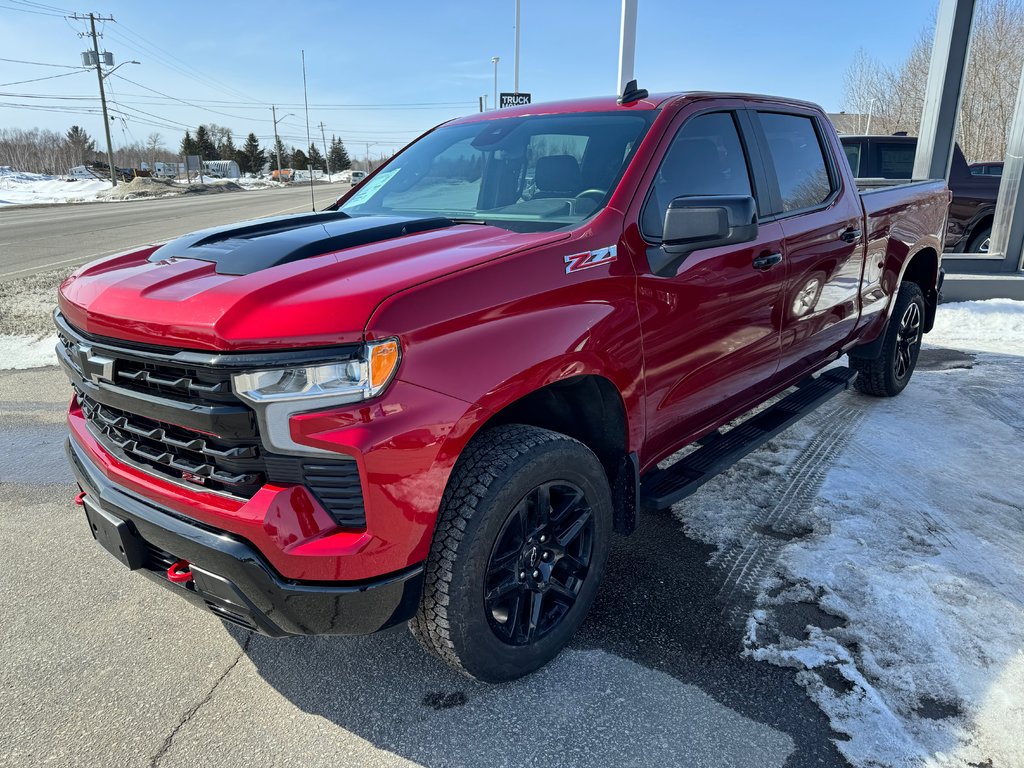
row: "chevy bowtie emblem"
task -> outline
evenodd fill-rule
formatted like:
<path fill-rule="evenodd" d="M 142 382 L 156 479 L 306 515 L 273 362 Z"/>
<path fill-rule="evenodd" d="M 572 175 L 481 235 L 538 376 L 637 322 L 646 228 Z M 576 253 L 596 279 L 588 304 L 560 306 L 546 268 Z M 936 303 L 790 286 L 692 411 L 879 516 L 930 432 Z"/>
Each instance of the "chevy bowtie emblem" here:
<path fill-rule="evenodd" d="M 603 265 L 616 261 L 617 257 L 617 245 L 565 256 L 564 260 L 566 264 L 566 275 L 586 269 Z"/>
<path fill-rule="evenodd" d="M 96 384 L 102 382 L 113 383 L 113 376 L 114 360 L 110 358 L 94 353 L 90 345 L 78 345 L 76 354 L 83 376 Z"/>

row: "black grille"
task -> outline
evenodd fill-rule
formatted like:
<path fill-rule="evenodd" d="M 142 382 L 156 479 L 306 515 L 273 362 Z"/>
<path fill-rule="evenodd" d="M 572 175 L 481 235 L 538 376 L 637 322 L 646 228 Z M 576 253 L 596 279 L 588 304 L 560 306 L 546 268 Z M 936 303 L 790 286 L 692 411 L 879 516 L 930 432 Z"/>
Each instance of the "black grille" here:
<path fill-rule="evenodd" d="M 90 430 L 109 452 L 125 462 L 170 479 L 249 499 L 267 482 L 305 485 L 340 527 L 365 528 L 365 513 L 357 463 L 351 460 L 310 459 L 265 452 L 253 413 L 231 390 L 231 377 L 236 371 L 291 363 L 297 353 L 285 353 L 281 355 L 205 353 L 129 345 L 88 337 L 73 329 L 57 314 L 56 319 L 60 342 L 57 355 L 69 374 Z"/>
<path fill-rule="evenodd" d="M 257 440 L 228 442 L 141 416 L 93 401 L 84 392 L 76 389 L 80 405 L 95 434 L 109 451 L 136 464 L 141 464 L 161 474 L 180 480 L 184 478 L 203 486 L 249 499 L 265 482 L 264 468 Z"/>

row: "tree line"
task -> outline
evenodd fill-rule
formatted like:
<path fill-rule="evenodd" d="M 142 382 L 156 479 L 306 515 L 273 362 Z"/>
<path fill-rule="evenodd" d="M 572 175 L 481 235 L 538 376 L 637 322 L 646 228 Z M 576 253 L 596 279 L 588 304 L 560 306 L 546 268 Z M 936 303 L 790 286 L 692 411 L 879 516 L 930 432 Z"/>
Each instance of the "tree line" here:
<path fill-rule="evenodd" d="M 969 162 L 1003 160 L 1024 59 L 1024 4 L 1019 0 L 983 0 L 977 4 L 959 116 L 958 140 Z M 923 30 L 905 59 L 896 66 L 886 66 L 864 49 L 858 52 L 846 73 L 844 107 L 848 114 L 848 128 L 857 133 L 889 134 L 900 131 L 916 136 L 919 132 L 934 33 L 932 27 Z"/>
<path fill-rule="evenodd" d="M 198 126 L 194 135 L 187 130 L 177 153 L 166 148 L 160 133 L 150 133 L 145 142 L 124 144 L 113 152 L 116 167 L 141 169 L 144 163 L 152 167 L 155 162 L 175 163 L 181 161 L 181 155 L 199 155 L 204 160 L 236 160 L 242 173 L 260 174 L 266 166 L 276 167 L 276 151 L 280 151 L 282 168 L 326 170 L 325 158 L 319 148 L 313 143 L 307 151 L 294 147 L 286 148 L 278 138 L 276 147 L 262 148 L 254 132 L 249 134 L 241 147 L 236 149 L 231 129 L 210 123 Z M 98 148 L 96 140 L 82 127 L 73 124 L 65 133 L 44 129 L 0 128 L 0 166 L 9 166 L 20 171 L 56 175 L 68 173 L 73 167 L 99 163 L 105 167 L 107 160 L 106 152 Z M 327 155 L 332 173 L 349 169 L 352 163 L 344 144 L 337 136 L 332 136 Z"/>
<path fill-rule="evenodd" d="M 270 168 L 276 168 L 278 154 L 282 168 L 301 170 L 317 169 L 327 171 L 327 160 L 332 173 L 351 168 L 351 160 L 343 143 L 337 136 L 332 136 L 326 159 L 315 143 L 310 144 L 307 152 L 295 147 L 286 148 L 278 136 L 275 145 L 263 149 L 254 133 L 250 132 L 241 148 L 236 148 L 231 129 L 211 123 L 198 125 L 194 135 L 187 129 L 178 149 L 181 155 L 197 155 L 203 160 L 233 160 L 237 162 L 242 173 L 259 174 L 269 164 Z"/>

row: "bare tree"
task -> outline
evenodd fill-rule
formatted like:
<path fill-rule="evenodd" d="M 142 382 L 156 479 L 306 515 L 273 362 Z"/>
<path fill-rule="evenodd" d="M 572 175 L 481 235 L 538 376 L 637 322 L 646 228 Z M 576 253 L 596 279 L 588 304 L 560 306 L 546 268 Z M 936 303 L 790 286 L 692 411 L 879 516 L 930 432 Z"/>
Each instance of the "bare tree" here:
<path fill-rule="evenodd" d="M 1024 4 L 1019 0 L 982 0 L 977 7 L 959 119 L 959 142 L 969 161 L 1000 160 L 1005 156 L 1008 132 L 1024 57 Z M 844 77 L 844 107 L 847 111 L 864 117 L 856 120 L 859 131 L 867 131 L 867 114 L 871 115 L 870 132 L 883 134 L 904 131 L 915 136 L 919 130 L 935 26 L 931 24 L 923 30 L 903 62 L 894 68 L 885 66 L 863 49 L 856 54 Z"/>

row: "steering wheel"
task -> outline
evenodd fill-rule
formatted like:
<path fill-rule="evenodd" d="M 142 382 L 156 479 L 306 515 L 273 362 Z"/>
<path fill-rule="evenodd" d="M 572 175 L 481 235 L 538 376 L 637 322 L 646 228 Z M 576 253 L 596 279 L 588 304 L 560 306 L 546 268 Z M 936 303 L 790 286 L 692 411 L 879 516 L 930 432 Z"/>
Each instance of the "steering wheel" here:
<path fill-rule="evenodd" d="M 595 204 L 599 204 L 607 194 L 607 190 L 604 190 L 596 188 L 590 188 L 575 195 L 575 199 L 578 201 L 582 199 L 593 199 Z"/>

